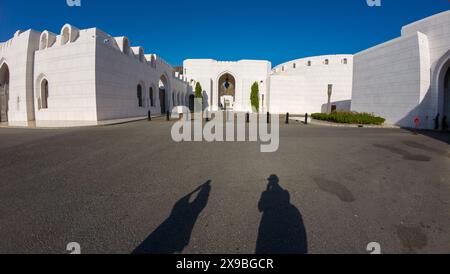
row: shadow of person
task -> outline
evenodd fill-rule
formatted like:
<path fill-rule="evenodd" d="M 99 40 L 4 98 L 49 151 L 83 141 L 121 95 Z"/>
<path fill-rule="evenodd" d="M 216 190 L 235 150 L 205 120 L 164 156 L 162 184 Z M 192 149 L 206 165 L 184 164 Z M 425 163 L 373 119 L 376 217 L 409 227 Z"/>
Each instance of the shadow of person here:
<path fill-rule="evenodd" d="M 193 228 L 199 215 L 207 205 L 211 189 L 211 181 L 208 181 L 192 192 L 182 198 L 175 204 L 169 217 L 134 250 L 132 254 L 170 254 L 181 253 L 188 244 L 189 244 Z M 196 199 L 190 202 L 194 196 L 194 194 L 197 194 Z"/>
<path fill-rule="evenodd" d="M 307 236 L 302 217 L 298 209 L 290 203 L 290 195 L 288 191 L 283 189 L 279 184 L 279 178 L 275 175 L 271 175 L 268 179 L 269 182 L 266 191 L 262 195 L 258 205 L 259 211 L 263 213 L 259 229 L 258 238 L 256 246 L 256 254 L 307 254 Z"/>

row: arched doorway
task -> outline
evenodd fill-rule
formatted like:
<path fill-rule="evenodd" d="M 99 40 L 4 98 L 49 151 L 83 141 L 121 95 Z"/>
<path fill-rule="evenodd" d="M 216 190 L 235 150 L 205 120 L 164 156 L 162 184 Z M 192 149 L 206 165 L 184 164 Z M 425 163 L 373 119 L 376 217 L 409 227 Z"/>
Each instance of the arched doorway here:
<path fill-rule="evenodd" d="M 160 102 L 161 114 L 163 114 L 167 112 L 168 111 L 167 104 L 167 99 L 168 85 L 168 81 L 164 74 L 163 76 L 161 76 L 159 83 L 159 98 Z"/>
<path fill-rule="evenodd" d="M 8 122 L 8 112 L 9 92 L 9 86 L 10 74 L 9 69 L 6 63 L 4 63 L 0 68 L 0 122 Z"/>
<path fill-rule="evenodd" d="M 141 84 L 138 84 L 137 89 L 137 93 L 138 107 L 143 107 L 143 99 L 142 88 Z"/>
<path fill-rule="evenodd" d="M 192 112 L 194 112 L 195 96 L 194 95 L 190 95 L 189 98 L 189 110 Z"/>
<path fill-rule="evenodd" d="M 218 89 L 219 93 L 218 98 L 218 103 L 219 109 L 234 109 L 235 97 L 235 92 L 236 82 L 234 77 L 229 73 L 226 73 L 220 77 L 218 83 Z"/>
<path fill-rule="evenodd" d="M 49 86 L 48 81 L 44 78 L 41 82 L 41 88 L 40 86 L 41 93 L 40 97 L 41 99 L 41 109 L 48 109 L 48 104 L 49 90 Z"/>
<path fill-rule="evenodd" d="M 150 87 L 149 90 L 149 101 L 150 99 L 149 105 L 150 107 L 154 107 L 154 100 L 153 87 Z"/>
<path fill-rule="evenodd" d="M 447 122 L 450 117 L 450 67 L 446 69 L 448 70 L 447 71 L 445 75 L 444 86 L 444 107 L 443 112 L 444 110 L 444 116 L 445 114 L 447 118 Z"/>

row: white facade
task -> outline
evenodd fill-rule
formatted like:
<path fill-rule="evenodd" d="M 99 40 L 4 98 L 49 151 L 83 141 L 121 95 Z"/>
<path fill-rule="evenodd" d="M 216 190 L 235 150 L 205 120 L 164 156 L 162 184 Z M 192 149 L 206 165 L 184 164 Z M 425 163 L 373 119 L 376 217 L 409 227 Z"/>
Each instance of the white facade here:
<path fill-rule="evenodd" d="M 130 41 L 125 37 L 112 37 L 97 28 L 80 30 L 70 25 L 64 25 L 59 35 L 46 31 L 42 33 L 30 30 L 22 33 L 18 32 L 11 40 L 0 44 L 0 92 L 1 120 L 12 125 L 27 125 L 33 121 L 38 126 L 47 126 L 94 125 L 101 121 L 143 118 L 147 116 L 149 110 L 153 114 L 169 111 L 176 105 L 185 105 L 192 91 L 182 75 L 177 74 L 171 66 L 155 54 L 145 55 L 143 48 L 130 46 Z"/>
<path fill-rule="evenodd" d="M 350 110 L 350 104 L 352 89 L 353 55 L 329 55 L 300 59 L 283 64 L 271 69 L 271 65 L 268 61 L 246 60 L 235 62 L 222 62 L 210 59 L 188 60 L 184 61 L 184 72 L 187 79 L 194 85 L 199 81 L 204 91 L 204 95 L 208 100 L 209 110 L 217 111 L 220 107 L 219 102 L 223 102 L 225 96 L 219 96 L 219 91 L 221 87 L 221 76 L 228 74 L 236 81 L 236 87 L 234 101 L 231 105 L 235 111 L 252 111 L 250 101 L 251 87 L 254 83 L 258 83 L 260 96 L 260 112 L 301 114 L 319 112 L 326 108 L 328 101 L 328 85 L 333 85 L 332 105 L 341 110 Z"/>
<path fill-rule="evenodd" d="M 18 31 L 10 40 L 0 44 L 0 122 L 8 122 L 13 125 L 26 125 L 32 121 L 38 125 L 94 125 L 104 121 L 144 118 L 149 112 L 155 115 L 171 111 L 177 106 L 192 106 L 194 86 L 201 83 L 205 109 L 216 111 L 223 108 L 246 112 L 252 111 L 250 99 L 252 85 L 256 83 L 259 89 L 260 112 L 300 114 L 328 111 L 332 109 L 373 113 L 386 118 L 388 123 L 412 128 L 415 117 L 421 118 L 421 128 L 434 128 L 433 118 L 437 115 L 450 117 L 450 10 L 403 27 L 401 37 L 353 55 L 328 55 L 299 59 L 273 67 L 270 62 L 262 60 L 243 60 L 235 62 L 225 62 L 208 59 L 189 59 L 184 62 L 183 71 L 175 72 L 174 68 L 155 54 L 145 54 L 143 47 L 133 47 L 127 37 L 113 37 L 96 28 L 81 30 L 66 24 L 57 35 L 49 31 L 39 32 L 31 30 L 23 32 Z"/>
<path fill-rule="evenodd" d="M 38 49 L 39 33 L 32 31 L 17 32 L 11 40 L 0 44 L 0 119 L 2 122 L 7 121 L 19 121 L 24 122 L 35 119 L 35 114 L 32 103 L 33 101 L 33 55 L 34 51 Z"/>
<path fill-rule="evenodd" d="M 387 123 L 408 127 L 414 127 L 414 118 L 419 117 L 421 121 L 421 128 L 434 128 L 434 119 L 439 112 L 441 118 L 445 115 L 450 118 L 450 105 L 448 87 L 448 69 L 450 65 L 450 10 L 403 27 L 401 37 L 356 54 L 354 58 L 354 74 L 352 104 L 352 110 L 362 112 L 374 113 L 387 119 Z M 447 83 L 444 82 L 447 74 Z"/>
<path fill-rule="evenodd" d="M 295 60 L 278 66 L 273 69 L 273 73 L 270 80 L 270 107 L 272 112 L 298 114 L 327 112 L 328 104 L 328 86 L 331 85 L 332 90 L 330 102 L 333 109 L 349 112 L 350 108 L 352 89 L 353 55 L 328 55 Z"/>
<path fill-rule="evenodd" d="M 269 80 L 271 68 L 271 63 L 267 61 L 243 60 L 236 62 L 222 62 L 210 59 L 200 59 L 194 60 L 190 59 L 185 61 L 183 66 L 186 79 L 195 87 L 196 83 L 200 83 L 203 89 L 204 105 L 211 111 L 216 111 L 221 108 L 219 102 L 223 102 L 223 98 L 219 98 L 220 89 L 223 77 L 228 77 L 229 82 L 233 82 L 234 88 L 234 96 L 233 110 L 238 111 L 251 111 L 250 97 L 251 91 L 251 86 L 256 82 L 259 86 L 261 110 L 268 107 L 265 98 L 269 91 Z"/>

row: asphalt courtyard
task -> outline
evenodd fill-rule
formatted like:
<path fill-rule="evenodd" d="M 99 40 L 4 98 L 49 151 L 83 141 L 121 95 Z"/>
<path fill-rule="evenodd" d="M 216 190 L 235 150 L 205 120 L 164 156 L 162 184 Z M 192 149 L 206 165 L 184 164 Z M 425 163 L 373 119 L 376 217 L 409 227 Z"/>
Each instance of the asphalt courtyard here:
<path fill-rule="evenodd" d="M 172 123 L 162 120 L 144 121 L 104 127 L 64 129 L 0 129 L 0 253 L 46 253 L 67 254 L 66 247 L 69 242 L 79 242 L 82 253 L 183 253 L 188 254 L 221 253 L 367 253 L 366 248 L 370 242 L 380 243 L 382 253 L 450 253 L 450 134 L 421 132 L 418 136 L 401 129 L 332 128 L 296 124 L 280 125 L 280 147 L 276 153 L 261 153 L 259 143 L 208 143 L 204 142 L 174 143 L 170 134 Z"/>

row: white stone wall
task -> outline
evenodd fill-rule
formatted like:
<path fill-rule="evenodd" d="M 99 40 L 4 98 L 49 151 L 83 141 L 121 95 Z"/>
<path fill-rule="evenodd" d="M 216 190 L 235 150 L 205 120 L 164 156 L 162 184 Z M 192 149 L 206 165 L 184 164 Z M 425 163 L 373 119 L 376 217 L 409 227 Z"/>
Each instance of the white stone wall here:
<path fill-rule="evenodd" d="M 439 112 L 442 118 L 444 107 L 444 95 L 443 78 L 447 70 L 450 66 L 450 11 L 446 11 L 402 27 L 402 36 L 407 36 L 417 32 L 421 32 L 427 36 L 429 43 L 429 69 L 423 73 L 431 74 L 431 83 L 427 90 L 423 89 L 422 96 L 421 94 L 422 99 L 420 107 L 423 115 L 435 116 Z M 432 128 L 433 124 L 432 119 L 430 119 L 428 127 Z M 450 117 L 450 113 L 446 113 L 448 117 Z"/>
<path fill-rule="evenodd" d="M 34 69 L 34 101 L 35 117 L 37 122 L 48 121 L 88 121 L 92 122 L 97 121 L 97 115 L 95 75 L 95 53 L 96 29 L 90 29 L 79 31 L 74 28 L 77 32 L 70 40 L 63 42 L 62 36 L 45 32 L 41 35 L 41 45 L 39 50 L 35 52 Z M 48 109 L 39 108 L 43 99 L 41 96 L 41 80 L 47 79 L 49 85 L 48 104 Z M 45 47 L 41 46 L 46 34 L 49 34 L 55 38 L 53 43 L 48 43 Z"/>
<path fill-rule="evenodd" d="M 401 37 L 361 52 L 355 55 L 352 109 L 358 111 L 374 113 L 387 119 L 388 123 L 406 127 L 414 127 L 414 119 L 418 116 L 421 120 L 420 128 L 433 128 L 434 124 L 433 119 L 439 111 L 442 115 L 443 103 L 443 82 L 442 75 L 450 65 L 450 11 L 430 17 L 403 27 Z"/>
<path fill-rule="evenodd" d="M 349 111 L 351 98 L 352 89 L 353 55 L 327 55 L 300 59 L 285 63 L 278 66 L 273 69 L 270 81 L 270 112 L 297 114 L 314 113 L 327 111 L 328 94 L 328 85 L 333 84 L 333 90 L 331 99 L 332 105 L 336 106 L 338 110 Z"/>
<path fill-rule="evenodd" d="M 381 116 L 387 119 L 387 123 L 403 126 L 412 126 L 414 121 L 414 117 L 419 114 L 417 108 L 421 99 L 421 81 L 427 81 L 427 77 L 422 72 L 430 68 L 421 65 L 421 59 L 426 57 L 428 53 L 426 50 L 427 38 L 422 34 L 417 33 L 412 35 L 396 39 L 386 43 L 362 52 L 355 55 L 352 109 L 355 111 L 373 113 Z"/>
<path fill-rule="evenodd" d="M 40 33 L 32 30 L 22 32 L 18 31 L 12 39 L 0 44 L 0 68 L 4 63 L 8 66 L 10 75 L 9 84 L 8 120 L 12 124 L 26 124 L 26 122 L 34 120 L 33 97 L 33 77 L 34 51 L 38 49 L 39 45 L 39 39 Z"/>
<path fill-rule="evenodd" d="M 175 76 L 174 69 L 166 62 L 159 57 L 153 54 L 149 55 L 144 55 L 144 49 L 137 47 L 126 49 L 124 50 L 123 42 L 125 38 L 114 38 L 97 29 L 96 58 L 96 92 L 98 116 L 98 120 L 108 120 L 132 117 L 142 117 L 146 116 L 149 110 L 154 114 L 160 114 L 159 81 L 163 75 L 167 79 L 166 94 L 166 102 L 167 110 L 171 110 L 175 106 L 186 102 L 186 100 L 180 100 L 186 97 L 188 93 L 187 84 L 182 76 Z M 140 83 L 142 87 L 143 97 L 143 105 L 139 108 L 137 93 L 137 87 Z M 153 87 L 153 92 L 154 106 L 150 105 L 150 87 Z"/>
<path fill-rule="evenodd" d="M 84 122 L 94 124 L 99 121 L 145 117 L 150 109 L 153 114 L 160 114 L 159 82 L 162 77 L 166 78 L 166 110 L 172 110 L 178 106 L 188 106 L 196 83 L 202 83 L 205 107 L 211 111 L 218 110 L 219 78 L 227 72 L 235 78 L 235 111 L 251 111 L 250 100 L 251 85 L 257 81 L 260 89 L 260 110 L 281 113 L 301 114 L 327 111 L 327 91 L 329 83 L 333 85 L 332 103 L 340 110 L 350 110 L 373 113 L 386 118 L 388 123 L 412 128 L 415 116 L 421 117 L 422 128 L 433 128 L 433 119 L 437 113 L 444 114 L 444 75 L 450 67 L 450 10 L 413 23 L 403 27 L 401 37 L 353 55 L 330 55 L 299 59 L 279 65 L 272 70 L 269 61 L 245 60 L 234 62 L 224 62 L 208 59 L 189 59 L 184 62 L 184 74 L 175 73 L 173 67 L 155 54 L 146 54 L 142 47 L 132 45 L 127 37 L 113 37 L 96 28 L 81 30 L 67 24 L 56 34 L 48 31 L 40 32 L 33 31 L 17 32 L 12 39 L 0 44 L 0 65 L 7 64 L 10 74 L 8 113 L 8 122 L 15 123 L 61 121 Z M 48 110 L 41 108 L 41 82 L 45 78 L 49 84 Z M 138 106 L 137 85 L 142 86 L 143 106 Z M 154 106 L 150 105 L 149 87 L 153 87 Z"/>
<path fill-rule="evenodd" d="M 223 62 L 210 59 L 190 59 L 184 61 L 185 76 L 191 84 L 191 88 L 195 89 L 195 83 L 200 82 L 204 92 L 204 98 L 207 102 L 205 107 L 213 111 L 218 110 L 219 78 L 226 73 L 231 74 L 235 79 L 236 84 L 235 91 L 235 100 L 234 111 L 251 111 L 250 97 L 251 87 L 256 81 L 259 85 L 260 95 L 266 97 L 268 93 L 269 84 L 269 75 L 271 67 L 271 63 L 267 61 L 251 60 L 243 60 L 236 62 Z M 261 111 L 267 109 L 267 105 L 259 107 Z"/>

